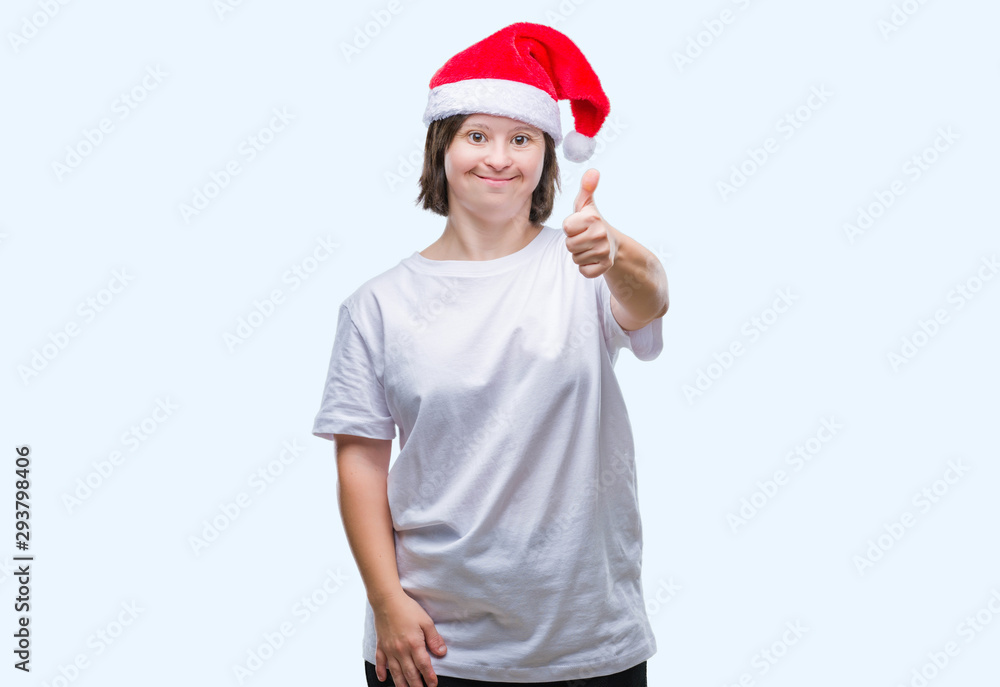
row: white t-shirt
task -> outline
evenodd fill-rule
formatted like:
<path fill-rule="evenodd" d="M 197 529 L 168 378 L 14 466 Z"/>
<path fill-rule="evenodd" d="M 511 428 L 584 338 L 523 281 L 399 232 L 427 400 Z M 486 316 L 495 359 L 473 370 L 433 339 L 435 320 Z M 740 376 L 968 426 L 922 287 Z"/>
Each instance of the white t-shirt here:
<path fill-rule="evenodd" d="M 526 247 L 505 257 L 485 261 L 431 260 L 416 252 L 361 286 L 340 305 L 334 347 L 313 435 L 332 440 L 334 432 L 391 440 L 398 425 L 400 450 L 387 478 L 400 584 L 428 613 L 449 649 L 444 657 L 429 655 L 437 674 L 486 681 L 521 682 L 571 680 L 621 672 L 655 655 L 656 643 L 646 613 L 640 576 L 642 544 L 631 425 L 613 368 L 620 349 L 628 347 L 639 360 L 653 360 L 662 351 L 662 318 L 628 333 L 613 319 L 606 277 L 585 278 L 566 247 L 564 231 L 546 225 Z M 372 608 L 367 602 L 362 657 L 375 664 L 376 638 Z"/>

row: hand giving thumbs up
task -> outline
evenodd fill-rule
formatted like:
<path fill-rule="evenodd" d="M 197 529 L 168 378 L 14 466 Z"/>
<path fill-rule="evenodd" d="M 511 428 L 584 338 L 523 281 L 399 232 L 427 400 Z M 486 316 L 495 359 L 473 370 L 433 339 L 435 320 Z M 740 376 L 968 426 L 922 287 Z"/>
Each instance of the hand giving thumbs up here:
<path fill-rule="evenodd" d="M 580 191 L 574 203 L 574 212 L 563 221 L 563 228 L 567 236 L 566 245 L 580 271 L 585 277 L 594 278 L 604 274 L 614 263 L 617 254 L 618 238 L 616 230 L 603 219 L 594 202 L 594 195 L 600 176 L 599 171 L 592 168 L 587 170 L 581 178 Z"/>

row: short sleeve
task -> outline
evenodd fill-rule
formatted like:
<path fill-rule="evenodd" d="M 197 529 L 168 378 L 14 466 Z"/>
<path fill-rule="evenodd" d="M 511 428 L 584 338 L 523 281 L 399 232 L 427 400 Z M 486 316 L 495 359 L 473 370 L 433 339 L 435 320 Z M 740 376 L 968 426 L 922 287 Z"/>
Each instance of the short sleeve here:
<path fill-rule="evenodd" d="M 627 331 L 622 328 L 614 317 L 611 308 L 611 292 L 606 279 L 602 276 L 595 278 L 598 301 L 598 310 L 603 333 L 609 354 L 613 364 L 617 359 L 618 352 L 622 349 L 630 349 L 638 360 L 650 361 L 658 357 L 663 348 L 662 335 L 662 317 L 653 320 L 640 329 Z"/>
<path fill-rule="evenodd" d="M 352 318 L 348 307 L 342 304 L 339 311 L 336 333 L 319 411 L 315 417 L 312 435 L 333 441 L 335 433 L 390 440 L 396 436 L 395 424 L 388 409 L 384 389 L 376 374 L 376 367 L 370 348 Z"/>

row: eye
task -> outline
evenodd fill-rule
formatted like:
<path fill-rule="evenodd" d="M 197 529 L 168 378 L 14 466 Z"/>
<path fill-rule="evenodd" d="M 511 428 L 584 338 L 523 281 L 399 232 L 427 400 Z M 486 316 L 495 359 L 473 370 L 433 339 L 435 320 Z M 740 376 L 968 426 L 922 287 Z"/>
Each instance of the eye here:
<path fill-rule="evenodd" d="M 480 132 L 470 132 L 469 136 L 473 137 L 478 136 L 482 137 L 484 135 Z M 481 140 L 473 139 L 473 141 L 477 143 L 482 141 Z"/>
<path fill-rule="evenodd" d="M 515 135 L 515 140 L 518 139 L 524 139 L 524 143 L 521 145 L 526 145 L 530 140 L 528 136 L 524 135 L 517 135 L 516 137 Z"/>

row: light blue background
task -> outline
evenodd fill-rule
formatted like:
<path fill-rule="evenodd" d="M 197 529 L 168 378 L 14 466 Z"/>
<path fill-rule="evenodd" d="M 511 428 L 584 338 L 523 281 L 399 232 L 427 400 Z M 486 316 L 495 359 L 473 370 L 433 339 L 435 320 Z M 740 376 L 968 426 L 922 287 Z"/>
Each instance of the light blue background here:
<path fill-rule="evenodd" d="M 916 11 L 887 36 L 878 25 L 893 18 L 893 2 L 509 2 L 492 5 L 399 0 L 400 11 L 349 61 L 341 50 L 389 3 L 245 2 L 220 16 L 212 2 L 75 2 L 62 6 L 27 42 L 11 43 L 42 4 L 16 0 L 3 11 L 0 266 L 4 291 L 2 477 L 7 516 L 0 521 L 2 684 L 59 685 L 60 670 L 81 653 L 91 661 L 71 685 L 362 685 L 363 587 L 339 520 L 333 445 L 312 435 L 340 303 L 359 284 L 437 239 L 445 219 L 414 207 L 418 170 L 407 171 L 405 158 L 420 159 L 428 80 L 451 55 L 515 20 L 548 23 L 569 35 L 585 52 L 610 97 L 612 119 L 593 158 L 582 166 L 562 160 L 563 190 L 549 224 L 561 226 L 588 166 L 602 171 L 594 202 L 610 223 L 658 254 L 668 274 L 671 300 L 660 358 L 644 364 L 625 351 L 617 363 L 636 439 L 644 540 L 644 585 L 659 651 L 649 662 L 649 685 L 759 685 L 904 685 L 951 641 L 959 649 L 930 685 L 993 685 L 1000 671 L 1000 619 L 987 606 L 1000 610 L 996 347 L 1000 282 L 995 273 L 961 309 L 948 294 L 1000 253 L 997 212 L 1000 45 L 995 38 L 1000 6 L 980 0 L 895 3 Z M 12 669 L 13 446 L 32 447 L 32 673 Z M 186 222 L 179 208 L 234 158 L 244 169 L 199 215 Z M 843 227 L 898 178 L 907 188 L 865 233 L 850 241 Z M 189 540 L 243 491 L 251 502 L 208 548 L 195 553 Z M 295 631 L 249 679 L 239 682 L 233 669 L 286 621 Z M 734 533 L 729 518 L 779 468 L 790 478 L 762 508 Z M 771 136 L 778 146 L 743 186 L 725 198 L 716 187 Z M 888 358 L 940 308 L 950 317 L 908 362 L 895 369 Z M 785 458 L 832 417 L 844 427 L 797 473 Z M 251 162 L 238 152 L 239 143 L 269 124 L 274 107 L 295 117 Z M 72 173 L 59 177 L 53 169 L 105 117 L 115 126 Z M 225 339 L 276 288 L 285 298 L 244 343 L 232 348 Z M 915 522 L 874 564 L 860 571 L 855 560 L 908 511 Z M 771 305 L 781 288 L 798 299 L 752 344 L 741 328 Z M 38 374 L 24 380 L 19 369 L 71 322 L 81 328 Z M 66 497 L 116 449 L 124 458 L 81 505 L 67 508 Z M 107 286 L 117 269 L 133 277 L 91 322 L 76 309 Z M 959 136 L 916 180 L 903 169 L 949 127 Z M 926 513 L 911 499 L 944 477 L 950 460 L 969 467 Z M 796 620 L 807 630 L 765 674 L 759 656 Z M 248 477 L 276 460 L 287 443 L 302 450 L 260 494 Z M 296 289 L 282 276 L 311 256 L 321 239 L 338 245 Z M 130 602 L 143 610 L 110 646 L 92 640 Z M 323 585 L 329 570 L 341 576 L 328 600 L 304 621 L 294 606 Z M 122 119 L 119 99 L 159 65 L 162 80 Z M 959 625 L 979 611 L 993 620 L 968 643 Z M 703 370 L 717 379 L 691 404 L 683 391 Z M 735 340 L 745 347 L 727 369 L 709 367 Z M 702 31 L 702 51 L 681 69 L 675 59 Z M 777 122 L 802 107 L 795 135 L 786 140 Z M 148 438 L 129 446 L 121 436 L 147 419 Z M 833 94 L 818 108 L 807 107 L 814 86 Z M 158 399 L 176 407 L 153 421 Z"/>

